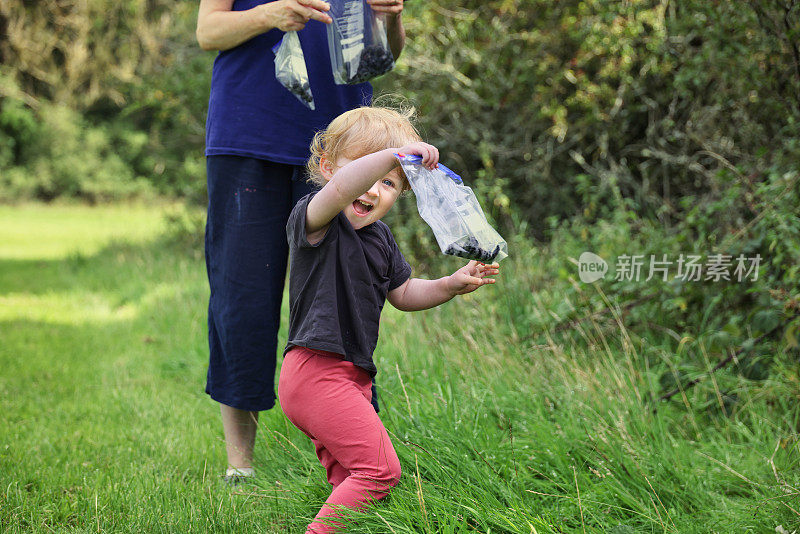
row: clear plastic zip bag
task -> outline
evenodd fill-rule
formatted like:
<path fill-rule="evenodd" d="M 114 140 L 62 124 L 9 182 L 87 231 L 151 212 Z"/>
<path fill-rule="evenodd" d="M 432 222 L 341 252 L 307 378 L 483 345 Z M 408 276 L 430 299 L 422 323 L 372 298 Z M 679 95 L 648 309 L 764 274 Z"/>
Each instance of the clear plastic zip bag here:
<path fill-rule="evenodd" d="M 340 85 L 362 83 L 390 71 L 394 65 L 394 58 L 388 44 L 385 14 L 374 12 L 364 0 L 329 0 L 331 8 L 328 13 L 332 19 L 332 23 L 328 25 L 328 41 L 334 82 Z"/>
<path fill-rule="evenodd" d="M 473 191 L 465 185 L 458 175 L 440 163 L 438 168 L 430 170 L 422 166 L 420 156 L 398 154 L 397 156 L 414 193 L 420 215 L 432 229 L 442 253 L 487 263 L 504 259 L 508 256 L 507 243 L 488 222 Z"/>
<path fill-rule="evenodd" d="M 276 79 L 305 105 L 313 111 L 315 107 L 303 52 L 297 32 L 291 31 L 284 34 L 283 38 L 271 49 L 275 55 L 275 71 Z"/>

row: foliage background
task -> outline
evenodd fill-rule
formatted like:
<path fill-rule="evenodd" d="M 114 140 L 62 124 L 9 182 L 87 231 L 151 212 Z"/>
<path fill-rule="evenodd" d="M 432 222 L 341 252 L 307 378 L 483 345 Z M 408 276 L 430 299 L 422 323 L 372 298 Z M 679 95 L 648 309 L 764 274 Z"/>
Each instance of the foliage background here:
<path fill-rule="evenodd" d="M 677 338 L 713 336 L 719 353 L 785 325 L 762 341 L 785 339 L 781 347 L 796 351 L 800 225 L 797 215 L 800 151 L 800 3 L 775 0 L 742 2 L 700 1 L 516 1 L 460 2 L 458 6 L 410 2 L 405 13 L 409 42 L 394 73 L 376 82 L 378 91 L 399 94 L 417 106 L 423 135 L 442 150 L 444 161 L 459 170 L 480 195 L 490 216 L 506 234 L 523 236 L 521 243 L 559 246 L 571 239 L 611 261 L 621 254 L 697 253 L 762 256 L 758 283 L 613 283 L 607 286 L 622 304 L 646 300 L 634 309 L 632 319 L 666 328 Z M 75 198 L 91 202 L 156 195 L 178 197 L 203 205 L 205 197 L 203 132 L 213 54 L 200 51 L 193 38 L 196 3 L 137 0 L 118 2 L 49 0 L 33 3 L 11 0 L 0 7 L 0 202 Z M 411 222 L 393 226 L 408 255 L 415 257 L 421 271 L 437 275 L 435 244 L 427 227 L 414 214 L 413 202 L 406 198 L 393 218 Z M 603 305 L 598 296 L 564 295 L 588 311 Z M 202 224 L 176 214 L 174 222 L 196 232 Z"/>
<path fill-rule="evenodd" d="M 622 246 L 637 243 L 639 254 L 688 252 L 760 255 L 764 260 L 759 284 L 649 284 L 645 290 L 658 295 L 639 315 L 674 331 L 690 327 L 693 337 L 712 330 L 732 332 L 732 343 L 763 334 L 796 312 L 800 224 L 797 217 L 800 141 L 800 3 L 780 0 L 743 2 L 591 1 L 554 2 L 530 1 L 461 2 L 458 7 L 410 2 L 407 9 L 408 45 L 395 72 L 376 83 L 379 91 L 400 94 L 418 107 L 422 132 L 479 192 L 491 216 L 506 234 L 518 234 L 542 244 L 568 233 L 604 257 L 626 253 Z M 196 3 L 135 0 L 116 2 L 52 0 L 30 3 L 13 0 L 0 7 L 0 201 L 73 198 L 94 202 L 159 194 L 204 203 L 203 128 L 213 54 L 201 52 L 193 38 Z M 428 228 L 410 216 L 414 204 L 405 201 L 396 214 L 409 222 L 396 230 L 409 255 L 416 257 L 423 271 L 436 270 L 429 261 L 436 253 Z M 624 301 L 640 294 L 644 288 L 618 283 L 611 287 Z M 797 321 L 787 331 L 793 349 Z"/>

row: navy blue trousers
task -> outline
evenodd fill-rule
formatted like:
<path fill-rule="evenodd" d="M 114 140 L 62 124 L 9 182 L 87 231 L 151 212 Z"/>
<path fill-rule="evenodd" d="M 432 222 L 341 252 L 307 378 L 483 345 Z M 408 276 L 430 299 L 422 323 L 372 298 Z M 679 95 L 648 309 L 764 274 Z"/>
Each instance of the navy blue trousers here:
<path fill-rule="evenodd" d="M 273 407 L 275 402 L 274 380 L 281 305 L 286 273 L 288 249 L 286 225 L 290 211 L 298 200 L 313 190 L 313 185 L 306 182 L 303 167 L 238 156 L 208 156 L 207 173 L 209 202 L 205 238 L 205 252 L 210 291 L 208 314 L 208 331 L 210 355 L 206 391 L 216 401 L 241 410 L 260 411 Z"/>

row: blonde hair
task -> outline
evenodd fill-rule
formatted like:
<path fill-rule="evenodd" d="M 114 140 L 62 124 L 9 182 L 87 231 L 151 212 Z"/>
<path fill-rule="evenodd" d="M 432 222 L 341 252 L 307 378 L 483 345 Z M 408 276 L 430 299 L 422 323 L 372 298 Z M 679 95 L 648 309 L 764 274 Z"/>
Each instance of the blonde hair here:
<path fill-rule="evenodd" d="M 341 156 L 352 160 L 388 148 L 399 147 L 422 139 L 413 124 L 415 113 L 414 107 L 397 108 L 364 106 L 348 111 L 335 118 L 326 129 L 316 133 L 311 145 L 311 155 L 307 163 L 308 180 L 322 187 L 326 182 L 320 171 L 320 161 L 323 156 L 334 164 Z M 408 182 L 401 171 L 404 183 L 403 190 L 408 189 Z"/>

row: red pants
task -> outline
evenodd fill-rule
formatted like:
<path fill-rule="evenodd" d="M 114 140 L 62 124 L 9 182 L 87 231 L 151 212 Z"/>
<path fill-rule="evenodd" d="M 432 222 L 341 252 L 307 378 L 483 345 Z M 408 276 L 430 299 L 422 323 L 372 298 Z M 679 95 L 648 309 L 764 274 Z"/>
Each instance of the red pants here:
<path fill-rule="evenodd" d="M 328 353 L 295 346 L 284 358 L 280 375 L 278 393 L 282 409 L 291 422 L 312 439 L 318 458 L 327 471 L 327 479 L 333 487 L 332 492 L 308 529 L 306 533 L 327 533 L 336 531 L 337 507 L 360 508 L 371 500 L 384 498 L 398 482 L 401 474 L 399 461 L 386 430 L 371 403 L 371 378 L 365 370 Z"/>

